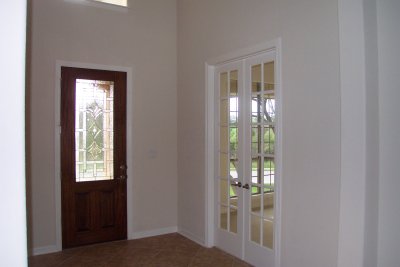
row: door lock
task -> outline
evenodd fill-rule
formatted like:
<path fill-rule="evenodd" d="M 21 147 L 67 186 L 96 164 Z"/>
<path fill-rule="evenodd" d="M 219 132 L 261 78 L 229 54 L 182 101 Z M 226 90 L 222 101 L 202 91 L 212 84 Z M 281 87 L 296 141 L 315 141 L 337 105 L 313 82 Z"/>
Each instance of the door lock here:
<path fill-rule="evenodd" d="M 245 189 L 249 189 L 249 187 L 250 189 L 249 184 L 245 183 L 247 184 L 243 185 L 244 190 Z"/>

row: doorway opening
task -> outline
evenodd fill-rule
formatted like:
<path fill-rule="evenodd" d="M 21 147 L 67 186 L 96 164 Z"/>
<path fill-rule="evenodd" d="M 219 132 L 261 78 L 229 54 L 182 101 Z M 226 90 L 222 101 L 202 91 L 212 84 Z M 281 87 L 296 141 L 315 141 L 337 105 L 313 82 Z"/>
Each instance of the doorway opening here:
<path fill-rule="evenodd" d="M 234 57 L 226 57 L 207 65 L 207 150 L 206 157 L 208 178 L 207 183 L 207 245 L 214 245 L 256 266 L 279 266 L 281 197 L 281 107 L 280 58 L 280 40 L 268 44 L 267 49 L 245 54 L 238 54 Z"/>
<path fill-rule="evenodd" d="M 116 192 L 111 190 L 105 190 L 104 185 L 113 183 L 125 184 L 120 192 L 124 192 L 121 197 L 125 199 L 124 203 L 116 208 L 125 210 L 124 229 L 124 239 L 133 239 L 133 212 L 132 197 L 133 173 L 132 169 L 133 163 L 133 152 L 125 147 L 132 147 L 133 115 L 132 96 L 132 68 L 66 61 L 56 61 L 56 107 L 55 150 L 56 164 L 55 168 L 56 216 L 56 246 L 47 249 L 46 253 L 59 251 L 67 247 L 78 245 L 79 244 L 65 245 L 64 226 L 62 220 L 62 181 L 61 176 L 65 174 L 62 170 L 62 150 L 61 135 L 63 131 L 61 125 L 62 119 L 62 82 L 61 75 L 63 67 L 74 69 L 89 69 L 89 72 L 98 71 L 105 73 L 120 73 L 124 75 L 125 96 L 120 99 L 115 99 L 122 96 L 116 93 L 116 84 L 112 77 L 105 80 L 93 73 L 85 77 L 79 77 L 75 81 L 75 87 L 86 87 L 94 84 L 98 87 L 103 87 L 103 98 L 106 102 L 100 100 L 102 94 L 97 94 L 97 104 L 88 107 L 93 113 L 80 116 L 82 126 L 82 116 L 86 116 L 86 121 L 88 128 L 90 123 L 98 123 L 89 127 L 92 131 L 86 131 L 86 136 L 81 136 L 79 145 L 87 150 L 78 155 L 76 150 L 72 154 L 78 161 L 72 160 L 75 165 L 72 169 L 74 173 L 69 175 L 76 185 L 87 189 L 92 184 L 102 188 L 95 193 L 86 195 L 81 193 L 83 188 L 80 188 L 75 201 L 83 201 L 84 205 L 79 205 L 79 216 L 74 218 L 74 224 L 79 225 L 82 237 L 88 226 L 94 226 L 93 220 L 99 220 L 105 228 L 112 228 L 115 222 L 113 218 L 118 212 L 114 209 L 119 201 Z M 120 164 L 121 160 L 107 148 L 116 147 L 114 134 L 94 133 L 99 131 L 99 126 L 111 127 L 110 112 L 100 115 L 99 110 L 108 110 L 110 105 L 111 87 L 114 91 L 114 101 L 126 103 L 125 112 L 125 143 L 124 148 L 125 164 Z M 84 244 L 98 242 L 90 237 L 82 238 Z M 110 240 L 115 239 L 110 237 L 112 231 L 108 229 L 102 237 Z M 103 203 L 88 208 L 89 202 L 94 200 Z M 88 212 L 92 214 L 90 220 L 86 221 L 84 217 Z M 110 167 L 110 162 L 111 157 L 115 160 L 114 167 Z M 70 134 L 75 144 L 75 132 L 70 131 Z M 90 172 L 97 178 L 88 177 Z M 91 142 L 93 137 L 97 138 L 95 143 Z M 119 240 L 122 235 L 120 230 Z M 99 103 L 103 102 L 103 108 Z M 120 124 L 118 121 L 114 126 Z M 96 226 L 98 231 L 100 226 Z M 106 166 L 108 160 L 109 166 Z M 122 179 L 126 181 L 121 183 Z M 121 228 L 121 224 L 117 228 Z"/>

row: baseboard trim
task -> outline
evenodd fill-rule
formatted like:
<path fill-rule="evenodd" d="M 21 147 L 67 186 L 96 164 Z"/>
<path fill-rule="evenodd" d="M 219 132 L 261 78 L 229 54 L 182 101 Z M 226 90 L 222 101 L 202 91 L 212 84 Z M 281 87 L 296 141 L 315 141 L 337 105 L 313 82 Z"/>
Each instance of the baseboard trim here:
<path fill-rule="evenodd" d="M 61 251 L 61 249 L 56 245 L 50 245 L 52 246 L 47 246 L 34 248 L 29 250 L 29 254 L 30 256 L 34 256 L 46 254 L 53 253 Z"/>
<path fill-rule="evenodd" d="M 131 239 L 136 239 L 161 235 L 165 234 L 174 233 L 178 232 L 178 228 L 175 226 L 173 227 L 162 228 L 145 231 L 139 232 L 135 232 L 130 235 L 131 237 Z"/>
<path fill-rule="evenodd" d="M 199 244 L 200 245 L 206 247 L 204 238 L 199 237 L 191 232 L 183 228 L 179 227 L 178 229 L 178 233 L 187 238 Z"/>

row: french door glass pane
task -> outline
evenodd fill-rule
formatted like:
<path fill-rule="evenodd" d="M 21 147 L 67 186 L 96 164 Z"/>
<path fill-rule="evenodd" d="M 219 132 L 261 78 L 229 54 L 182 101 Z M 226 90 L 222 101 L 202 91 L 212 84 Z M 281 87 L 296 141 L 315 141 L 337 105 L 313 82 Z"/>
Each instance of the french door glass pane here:
<path fill-rule="evenodd" d="M 260 123 L 263 116 L 262 103 L 262 99 L 260 95 L 255 95 L 257 96 L 252 96 L 251 109 L 252 114 L 251 115 L 252 119 L 251 120 L 252 123 Z"/>
<path fill-rule="evenodd" d="M 275 97 L 273 91 L 272 92 L 271 90 L 264 93 L 262 101 L 263 101 L 263 119 L 265 123 L 271 122 L 269 123 L 271 123 L 275 121 Z"/>
<path fill-rule="evenodd" d="M 229 103 L 227 99 L 222 99 L 220 105 L 220 124 L 225 126 L 228 125 L 228 107 Z"/>
<path fill-rule="evenodd" d="M 113 98 L 114 82 L 110 81 L 105 81 L 78 79 L 76 80 L 75 119 L 75 172 L 76 182 L 80 182 L 106 180 L 113 180 Z"/>
<path fill-rule="evenodd" d="M 250 235 L 251 241 L 252 241 L 259 244 L 261 243 L 260 234 L 260 227 L 261 219 L 260 217 L 255 215 L 251 215 L 250 218 L 250 228 L 251 226 Z"/>
<path fill-rule="evenodd" d="M 229 187 L 228 180 L 222 179 L 219 180 L 220 184 L 220 203 L 227 205 L 228 205 L 228 193 Z"/>
<path fill-rule="evenodd" d="M 236 70 L 230 72 L 230 96 L 238 97 L 238 71 Z"/>
<path fill-rule="evenodd" d="M 274 193 L 269 192 L 267 193 L 268 192 L 264 193 L 263 204 L 263 215 L 264 219 L 272 221 L 274 220 Z"/>
<path fill-rule="evenodd" d="M 259 92 L 262 90 L 261 83 L 261 64 L 257 65 L 255 65 L 251 67 L 251 80 L 252 78 L 251 89 L 254 94 L 255 93 Z"/>
<path fill-rule="evenodd" d="M 273 159 L 268 157 L 265 157 L 264 160 L 264 192 L 273 192 L 274 190 L 274 180 L 275 168 Z"/>
<path fill-rule="evenodd" d="M 220 228 L 227 230 L 228 228 L 228 208 L 225 206 L 220 206 Z"/>
<path fill-rule="evenodd" d="M 275 115 L 274 74 L 274 62 L 265 62 L 267 63 L 258 64 L 251 66 L 251 115 L 250 119 L 251 123 L 251 179 L 252 185 L 250 203 L 250 240 L 269 248 L 272 248 L 273 238 L 274 202 L 274 177 L 275 169 L 274 164 L 275 142 Z"/>
<path fill-rule="evenodd" d="M 251 182 L 254 184 L 261 184 L 261 178 L 260 174 L 261 166 L 261 157 L 259 156 L 257 156 L 252 158 L 252 163 L 251 178 Z"/>
<path fill-rule="evenodd" d="M 238 73 L 237 69 L 232 71 L 220 73 L 219 79 L 220 81 L 220 88 L 219 92 L 220 96 L 219 103 L 220 103 L 219 112 L 219 145 L 220 157 L 219 162 L 220 172 L 219 183 L 220 203 L 223 204 L 220 208 L 220 227 L 233 233 L 237 233 L 237 188 L 231 185 L 238 183 L 238 140 L 239 136 L 238 125 L 239 112 L 238 93 L 239 88 L 238 79 Z"/>
<path fill-rule="evenodd" d="M 220 154 L 220 177 L 224 179 L 228 179 L 228 168 L 229 164 L 228 159 L 228 154 L 223 152 L 221 153 Z"/>
<path fill-rule="evenodd" d="M 263 73 L 264 71 L 264 86 L 263 90 L 266 91 L 270 90 L 274 90 L 275 85 L 274 87 L 275 82 L 274 79 L 274 61 L 270 61 L 272 62 L 265 62 L 263 68 L 264 68 Z"/>
<path fill-rule="evenodd" d="M 263 220 L 263 246 L 273 249 L 273 222 L 268 220 Z"/>
<path fill-rule="evenodd" d="M 253 126 L 252 128 L 251 135 L 251 152 L 253 156 L 258 155 L 260 152 L 261 154 L 261 142 L 260 138 L 261 132 L 261 127 L 257 126 Z"/>
<path fill-rule="evenodd" d="M 223 98 L 228 96 L 228 74 L 225 72 L 220 74 L 220 97 Z"/>
<path fill-rule="evenodd" d="M 259 193 L 260 193 L 260 187 L 256 186 L 252 186 L 251 204 L 251 209 L 252 213 L 254 213 L 260 216 L 261 216 L 261 197 Z"/>
<path fill-rule="evenodd" d="M 264 154 L 274 154 L 275 138 L 275 130 L 273 126 L 267 125 L 269 126 L 265 126 L 264 129 L 263 134 Z"/>
<path fill-rule="evenodd" d="M 231 207 L 230 210 L 230 232 L 235 233 L 237 233 L 237 217 L 238 213 L 237 208 Z"/>

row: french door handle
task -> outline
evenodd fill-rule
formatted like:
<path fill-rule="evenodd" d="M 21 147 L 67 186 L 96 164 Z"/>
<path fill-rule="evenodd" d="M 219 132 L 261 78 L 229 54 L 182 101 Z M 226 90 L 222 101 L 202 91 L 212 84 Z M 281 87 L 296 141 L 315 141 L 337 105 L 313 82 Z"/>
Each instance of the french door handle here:
<path fill-rule="evenodd" d="M 241 186 L 242 188 L 242 183 L 240 182 L 231 184 L 232 186 L 236 186 L 240 188 Z"/>
<path fill-rule="evenodd" d="M 249 187 L 250 189 L 249 184 L 245 183 L 247 184 L 243 185 L 244 190 L 245 189 L 249 189 Z"/>

